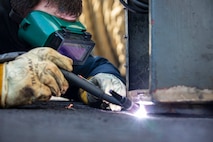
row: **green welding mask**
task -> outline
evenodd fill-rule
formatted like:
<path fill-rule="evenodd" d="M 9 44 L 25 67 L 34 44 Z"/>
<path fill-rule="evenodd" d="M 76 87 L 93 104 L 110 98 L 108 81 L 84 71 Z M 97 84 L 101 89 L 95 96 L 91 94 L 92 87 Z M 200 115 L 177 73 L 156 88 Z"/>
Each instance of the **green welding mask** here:
<path fill-rule="evenodd" d="M 74 61 L 74 65 L 82 65 L 85 61 L 91 52 L 95 44 L 91 39 L 91 34 L 87 32 L 85 26 L 84 28 L 83 24 L 78 21 L 72 22 L 63 20 L 47 13 L 40 11 L 32 11 L 27 17 L 22 20 L 19 26 L 19 29 L 18 34 L 19 38 L 23 40 L 32 46 L 35 47 L 47 46 L 55 49 L 60 53 L 70 58 Z"/>

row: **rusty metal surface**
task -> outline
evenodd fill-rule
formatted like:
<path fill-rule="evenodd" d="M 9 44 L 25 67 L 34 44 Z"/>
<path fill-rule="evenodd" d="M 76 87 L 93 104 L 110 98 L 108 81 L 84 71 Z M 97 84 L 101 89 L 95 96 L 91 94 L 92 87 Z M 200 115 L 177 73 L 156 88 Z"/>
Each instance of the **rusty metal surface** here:
<path fill-rule="evenodd" d="M 165 103 L 172 103 L 172 102 L 176 103 L 180 102 L 181 103 L 195 103 L 193 104 L 213 103 L 213 90 L 205 89 L 199 89 L 195 87 L 179 86 L 175 86 L 173 87 L 172 87 L 164 89 L 158 89 L 154 92 L 152 97 L 154 101 Z"/>

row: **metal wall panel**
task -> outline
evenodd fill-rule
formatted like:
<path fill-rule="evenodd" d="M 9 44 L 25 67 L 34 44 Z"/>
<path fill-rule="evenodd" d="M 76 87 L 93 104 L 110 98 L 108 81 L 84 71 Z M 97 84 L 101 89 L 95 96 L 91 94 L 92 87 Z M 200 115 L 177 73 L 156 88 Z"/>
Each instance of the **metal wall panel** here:
<path fill-rule="evenodd" d="M 129 11 L 128 10 L 126 15 L 127 39 L 127 67 L 127 89 L 129 90 L 144 89 L 148 89 L 149 85 L 149 46 L 148 48 L 149 40 L 149 33 L 148 14 L 143 14 L 133 13 Z M 128 3 L 131 5 L 131 2 Z"/>
<path fill-rule="evenodd" d="M 213 87 L 213 0 L 150 0 L 150 53 L 151 53 L 150 60 L 150 93 L 154 95 L 155 99 L 160 100 L 162 95 L 166 94 L 164 100 L 167 96 L 168 101 L 177 99 L 184 100 L 184 95 L 191 94 L 189 93 L 196 95 L 197 100 L 201 99 L 207 100 L 210 98 L 211 101 L 213 95 L 212 91 Z M 177 94 L 175 98 L 168 99 L 169 95 Z M 158 90 L 165 90 L 166 92 L 157 93 Z M 170 88 L 173 88 L 171 92 L 168 92 Z M 191 99 L 193 101 L 193 96 L 192 94 Z M 206 93 L 208 97 L 205 97 Z M 190 101 L 190 99 L 185 100 Z M 207 91 L 207 93 L 203 92 Z"/>

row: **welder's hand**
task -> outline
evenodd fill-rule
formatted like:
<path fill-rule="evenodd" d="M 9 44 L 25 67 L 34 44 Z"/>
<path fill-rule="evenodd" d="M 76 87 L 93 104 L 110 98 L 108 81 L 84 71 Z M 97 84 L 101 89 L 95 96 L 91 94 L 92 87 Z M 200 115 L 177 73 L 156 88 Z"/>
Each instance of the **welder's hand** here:
<path fill-rule="evenodd" d="M 37 48 L 33 49 L 26 53 L 19 56 L 14 60 L 3 64 L 0 67 L 0 79 L 2 76 L 2 83 L 0 80 L 1 86 L 0 91 L 1 101 L 0 106 L 4 108 L 17 106 L 21 105 L 30 104 L 35 101 L 46 101 L 50 99 L 51 95 L 59 96 L 64 93 L 65 93 L 68 88 L 68 83 L 59 69 L 59 67 L 72 72 L 72 65 L 73 61 L 70 59 L 62 55 L 56 51 L 50 48 L 46 47 Z"/>
<path fill-rule="evenodd" d="M 113 90 L 119 94 L 123 96 L 126 96 L 126 88 L 123 82 L 115 76 L 111 74 L 105 73 L 98 73 L 98 74 L 89 79 L 89 81 L 100 88 L 107 94 L 111 96 L 112 95 L 108 92 L 111 90 Z M 101 100 L 94 96 L 90 94 L 85 91 L 81 90 L 80 92 L 80 96 L 84 103 L 88 104 L 92 106 L 96 106 L 99 105 L 103 108 L 105 109 L 109 109 L 113 111 L 119 111 L 122 109 L 121 106 L 116 105 L 105 101 L 106 100 Z"/>

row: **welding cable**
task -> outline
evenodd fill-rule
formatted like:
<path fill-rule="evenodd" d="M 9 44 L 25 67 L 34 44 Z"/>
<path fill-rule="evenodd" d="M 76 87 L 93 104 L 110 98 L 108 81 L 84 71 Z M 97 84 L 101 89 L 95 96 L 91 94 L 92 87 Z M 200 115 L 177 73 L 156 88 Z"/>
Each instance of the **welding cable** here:
<path fill-rule="evenodd" d="M 148 12 L 148 7 L 149 7 L 147 3 L 136 0 L 130 0 L 133 5 L 127 4 L 124 0 L 120 0 L 121 4 L 128 10 L 131 12 L 136 13 L 147 14 Z"/>
<path fill-rule="evenodd" d="M 137 5 L 137 6 L 142 8 L 148 10 L 148 6 L 149 7 L 147 3 L 139 1 L 140 0 L 132 0 L 133 4 Z"/>

